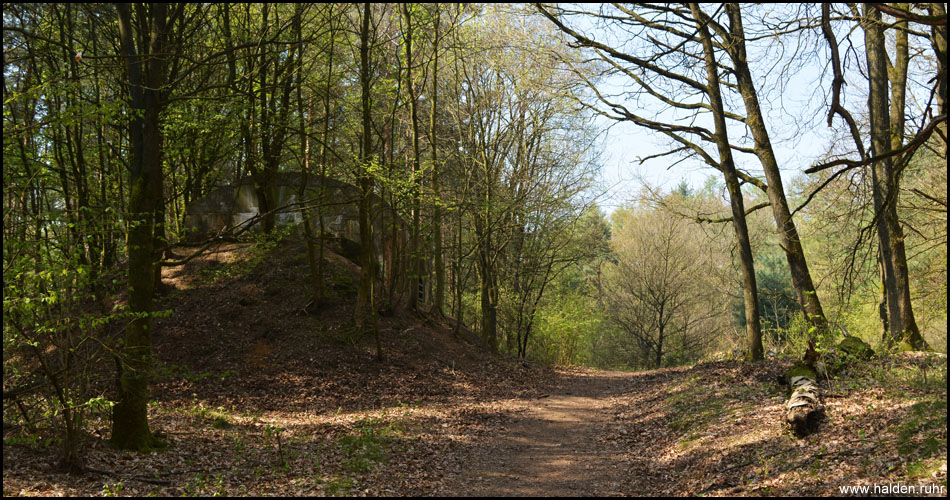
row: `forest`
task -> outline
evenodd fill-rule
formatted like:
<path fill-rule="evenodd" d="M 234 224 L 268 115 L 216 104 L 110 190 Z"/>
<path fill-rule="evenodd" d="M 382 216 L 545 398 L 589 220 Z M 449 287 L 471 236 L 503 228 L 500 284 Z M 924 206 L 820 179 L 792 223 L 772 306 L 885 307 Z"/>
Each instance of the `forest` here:
<path fill-rule="evenodd" d="M 904 484 L 911 494 L 946 495 L 947 419 L 947 4 L 457 4 L 5 3 L 3 10 L 3 496 L 436 495 L 883 495 L 882 485 Z M 612 183 L 616 169 L 633 182 Z"/>

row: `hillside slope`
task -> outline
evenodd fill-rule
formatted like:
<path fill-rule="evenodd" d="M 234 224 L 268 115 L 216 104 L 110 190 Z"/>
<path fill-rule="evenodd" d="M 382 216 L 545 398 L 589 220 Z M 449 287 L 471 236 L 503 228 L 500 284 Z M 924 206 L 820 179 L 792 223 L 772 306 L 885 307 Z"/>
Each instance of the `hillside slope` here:
<path fill-rule="evenodd" d="M 4 495 L 662 495 L 840 495 L 840 487 L 894 484 L 946 486 L 946 356 L 914 354 L 879 359 L 843 370 L 838 379 L 825 383 L 827 417 L 816 434 L 799 440 L 781 426 L 785 388 L 776 381 L 791 362 L 776 359 L 753 365 L 729 361 L 635 373 L 526 366 L 511 358 L 486 352 L 470 331 L 455 339 L 451 328 L 424 314 L 398 313 L 380 319 L 385 362 L 375 363 L 372 338 L 358 338 L 348 326 L 359 268 L 337 254 L 329 255 L 329 303 L 319 310 L 308 310 L 306 254 L 301 241 L 293 236 L 271 245 L 226 244 L 178 269 L 166 269 L 162 305 L 173 313 L 157 322 L 155 341 L 156 372 L 150 416 L 152 428 L 171 445 L 166 451 L 142 455 L 107 448 L 108 421 L 95 422 L 88 440 L 87 463 L 92 472 L 77 477 L 53 472 L 53 449 L 20 443 L 4 445 Z"/>

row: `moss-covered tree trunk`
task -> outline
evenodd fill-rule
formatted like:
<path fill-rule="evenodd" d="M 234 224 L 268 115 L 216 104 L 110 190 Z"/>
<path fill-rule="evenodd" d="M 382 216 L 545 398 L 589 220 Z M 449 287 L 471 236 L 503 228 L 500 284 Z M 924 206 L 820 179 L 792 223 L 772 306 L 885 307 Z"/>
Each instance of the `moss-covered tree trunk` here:
<path fill-rule="evenodd" d="M 376 359 L 381 362 L 383 358 L 378 328 L 374 292 L 376 262 L 371 212 L 371 206 L 374 184 L 371 166 L 373 161 L 371 136 L 370 73 L 369 53 L 370 45 L 370 25 L 371 7 L 370 3 L 364 3 L 361 22 L 360 39 L 360 71 L 362 122 L 362 134 L 360 164 L 361 171 L 359 181 L 360 192 L 359 209 L 359 227 L 361 250 L 361 263 L 360 284 L 358 292 L 356 310 L 354 311 L 357 327 L 361 329 L 365 327 L 367 322 L 371 323 L 376 344 Z"/>
<path fill-rule="evenodd" d="M 149 25 L 150 33 L 148 46 L 136 49 L 133 29 L 131 7 L 127 4 L 117 4 L 121 49 L 128 73 L 131 108 L 129 134 L 131 144 L 128 248 L 129 262 L 128 277 L 130 320 L 127 328 L 120 360 L 119 399 L 113 410 L 111 443 L 121 449 L 145 450 L 158 443 L 150 432 L 147 417 L 148 387 L 151 367 L 152 303 L 155 284 L 154 273 L 157 266 L 154 250 L 154 233 L 162 202 L 162 175 L 160 115 L 163 104 L 161 93 L 164 85 L 164 58 L 144 56 L 162 52 L 166 34 L 167 7 L 162 3 L 135 10 L 148 13 L 148 20 L 139 23 Z"/>
<path fill-rule="evenodd" d="M 497 322 L 497 308 L 498 300 L 497 281 L 492 257 L 493 250 L 491 234 L 487 232 L 487 217 L 480 212 L 474 215 L 474 225 L 477 240 L 476 265 L 480 281 L 481 329 L 482 337 L 494 352 L 498 347 Z M 491 205 L 487 202 L 486 207 Z M 486 199 L 490 200 L 490 195 Z"/>
<path fill-rule="evenodd" d="M 408 307 L 411 311 L 417 308 L 418 299 L 423 267 L 422 263 L 420 237 L 420 203 L 421 185 L 423 177 L 420 166 L 420 156 L 419 133 L 416 96 L 413 79 L 413 54 L 412 50 L 413 32 L 412 16 L 409 5 L 405 2 L 402 6 L 403 19 L 407 26 L 404 35 L 406 51 L 406 81 L 411 129 L 412 157 L 411 185 L 411 199 L 410 203 L 412 216 L 409 254 Z"/>
<path fill-rule="evenodd" d="M 433 47 L 431 106 L 430 111 L 429 138 L 432 160 L 431 184 L 435 199 L 432 212 L 433 224 L 433 264 L 435 275 L 435 281 L 432 311 L 440 316 L 444 314 L 445 274 L 443 254 L 442 210 L 440 196 L 438 155 L 436 133 L 437 135 L 437 121 L 438 67 L 439 35 L 441 12 L 440 7 L 437 2 L 434 6 L 434 24 Z"/>
<path fill-rule="evenodd" d="M 872 166 L 873 195 L 878 237 L 883 261 L 887 299 L 889 341 L 894 343 L 902 341 L 914 349 L 927 349 L 927 344 L 920 335 L 911 304 L 909 277 L 903 233 L 897 213 L 897 205 L 899 194 L 899 175 L 894 157 L 876 161 Z M 908 59 L 907 32 L 898 30 L 895 59 L 889 73 L 883 24 L 880 11 L 872 6 L 867 5 L 863 21 L 869 84 L 868 104 L 872 147 L 875 155 L 879 156 L 888 153 L 903 144 L 904 107 Z"/>

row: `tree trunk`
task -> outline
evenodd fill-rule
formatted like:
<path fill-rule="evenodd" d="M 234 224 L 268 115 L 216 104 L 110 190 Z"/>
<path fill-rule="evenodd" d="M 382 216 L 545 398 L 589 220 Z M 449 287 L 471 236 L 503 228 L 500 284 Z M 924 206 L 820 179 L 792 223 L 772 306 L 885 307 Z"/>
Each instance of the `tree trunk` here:
<path fill-rule="evenodd" d="M 746 123 L 754 138 L 754 149 L 763 167 L 767 183 L 767 193 L 780 240 L 780 246 L 785 252 L 794 286 L 807 320 L 816 328 L 813 338 L 817 337 L 817 332 L 827 328 L 827 321 L 815 289 L 784 191 L 781 175 L 757 97 L 756 89 L 747 61 L 745 46 L 745 36 L 738 4 L 726 4 L 725 8 L 730 20 L 730 32 L 731 36 L 729 53 L 734 64 L 738 83 L 746 109 Z M 814 349 L 814 342 L 810 342 L 810 350 Z"/>
<path fill-rule="evenodd" d="M 931 26 L 931 43 L 937 63 L 937 76 L 936 95 L 938 115 L 947 115 L 947 99 L 948 77 L 947 65 L 948 57 L 948 32 L 947 23 Z M 942 143 L 937 149 L 945 162 L 947 157 L 947 125 L 944 121 L 939 127 L 938 133 L 943 139 Z M 942 16 L 946 18 L 946 8 L 944 3 L 929 3 L 928 8 L 930 16 Z"/>
<path fill-rule="evenodd" d="M 745 217 L 744 203 L 737 172 L 733 161 L 729 144 L 721 94 L 719 88 L 719 79 L 712 41 L 697 4 L 690 4 L 693 17 L 698 25 L 704 52 L 707 80 L 707 91 L 713 111 L 715 126 L 715 139 L 719 153 L 721 167 L 730 196 L 730 203 L 733 215 L 732 220 L 739 246 L 740 264 L 742 274 L 747 335 L 749 346 L 749 359 L 760 360 L 764 358 L 753 257 Z"/>
<path fill-rule="evenodd" d="M 903 234 L 897 212 L 897 202 L 899 195 L 899 175 L 893 157 L 875 162 L 872 166 L 872 180 L 877 232 L 884 266 L 888 313 L 888 329 L 891 343 L 905 341 L 914 349 L 927 349 L 927 344 L 920 335 L 913 313 L 910 296 L 908 272 Z M 897 102 L 888 99 L 888 77 L 884 31 L 880 11 L 871 6 L 866 6 L 864 24 L 869 86 L 868 106 L 873 154 L 877 156 L 891 152 L 893 145 L 903 143 L 903 110 L 895 110 L 894 106 L 903 108 L 907 58 L 906 34 L 902 45 L 900 35 L 897 43 L 898 51 L 891 81 Z M 899 122 L 892 125 L 892 117 Z"/>
<path fill-rule="evenodd" d="M 887 290 L 884 285 L 886 281 L 883 261 L 880 250 L 877 251 L 877 261 L 879 272 L 881 286 L 880 289 L 880 301 L 878 304 L 878 312 L 879 318 L 882 324 L 882 329 L 881 338 L 883 342 L 888 343 L 890 337 L 888 331 L 889 326 L 888 321 L 887 296 Z"/>
<path fill-rule="evenodd" d="M 331 110 L 330 105 L 330 95 L 333 72 L 335 39 L 336 34 L 333 28 L 331 19 L 331 37 L 328 55 L 328 65 L 326 87 L 324 98 L 324 120 L 322 133 L 320 185 L 319 192 L 319 201 L 320 207 L 318 212 L 319 230 L 319 244 L 317 258 L 317 285 L 315 301 L 318 306 L 322 302 L 324 293 L 323 286 L 325 271 L 324 259 L 325 253 L 325 224 L 323 214 L 326 198 L 327 159 Z"/>
<path fill-rule="evenodd" d="M 357 328 L 363 329 L 367 321 L 371 322 L 376 343 L 376 359 L 381 362 L 383 358 L 377 322 L 374 292 L 375 269 L 376 265 L 373 241 L 373 230 L 371 212 L 371 206 L 374 184 L 372 174 L 369 167 L 373 159 L 372 153 L 371 128 L 369 47 L 369 35 L 371 10 L 370 3 L 364 3 L 360 35 L 360 68 L 362 125 L 361 168 L 359 184 L 360 188 L 359 215 L 361 254 L 360 284 L 355 312 Z"/>
<path fill-rule="evenodd" d="M 132 113 L 129 133 L 131 142 L 129 216 L 128 253 L 129 257 L 129 306 L 132 317 L 126 331 L 119 376 L 119 399 L 113 410 L 111 444 L 122 449 L 144 450 L 156 445 L 157 441 L 150 432 L 147 417 L 148 387 L 151 366 L 152 302 L 155 283 L 153 275 L 156 264 L 154 260 L 154 230 L 161 201 L 162 172 L 160 115 L 162 104 L 161 90 L 164 83 L 163 59 L 155 57 L 146 60 L 135 48 L 130 5 L 118 4 L 121 47 L 128 71 Z M 161 53 L 166 32 L 166 5 L 157 3 L 150 8 L 151 42 L 147 54 Z M 148 73 L 143 76 L 143 65 Z"/>
<path fill-rule="evenodd" d="M 433 205 L 433 265 L 435 273 L 435 281 L 432 311 L 441 317 L 444 313 L 445 274 L 443 255 L 442 211 L 440 194 L 437 143 L 437 124 L 436 119 L 438 84 L 438 67 L 439 33 L 441 12 L 439 4 L 435 4 L 435 22 L 433 40 L 432 84 L 431 99 L 429 137 L 432 159 L 432 169 L 431 180 L 432 188 L 435 199 Z"/>
<path fill-rule="evenodd" d="M 789 370 L 787 376 L 792 392 L 786 404 L 785 423 L 789 425 L 798 437 L 803 437 L 816 430 L 824 411 L 819 402 L 819 388 L 815 371 L 806 365 L 798 365 Z"/>
<path fill-rule="evenodd" d="M 477 261 L 480 283 L 481 319 L 481 332 L 484 339 L 488 344 L 492 351 L 496 351 L 498 346 L 497 339 L 497 290 L 491 256 L 492 254 L 490 234 L 485 233 L 485 221 L 481 220 L 480 215 L 476 215 L 475 220 L 476 236 L 478 240 Z"/>
<path fill-rule="evenodd" d="M 406 50 L 406 81 L 409 97 L 408 104 L 410 113 L 412 150 L 413 154 L 411 178 L 411 210 L 412 214 L 409 257 L 408 308 L 413 311 L 417 306 L 421 279 L 420 214 L 420 195 L 422 178 L 419 159 L 420 155 L 416 96 L 413 84 L 413 76 L 412 39 L 413 35 L 412 20 L 408 5 L 405 2 L 402 6 L 402 11 L 407 27 L 405 36 Z"/>
<path fill-rule="evenodd" d="M 298 134 L 303 150 L 303 173 L 297 196 L 297 202 L 303 202 L 306 195 L 306 189 L 312 175 L 311 170 L 311 145 L 308 130 L 313 111 L 312 98 L 310 99 L 305 113 L 302 95 L 302 85 L 297 84 L 296 89 L 296 95 L 299 117 Z M 307 255 L 313 293 L 313 306 L 319 306 L 322 301 L 322 277 L 320 273 L 321 267 L 318 263 L 313 234 L 313 210 L 306 206 L 302 212 L 304 233 L 307 250 Z M 299 54 L 297 62 L 298 83 L 303 81 L 303 47 L 301 14 L 298 4 L 295 10 L 293 24 Z M 332 38 L 331 40 L 331 66 L 332 64 Z"/>
<path fill-rule="evenodd" d="M 494 280 L 491 271 L 488 267 L 482 267 L 481 278 L 481 291 L 480 289 L 481 302 L 482 334 L 492 351 L 497 351 L 497 303 L 493 283 Z"/>

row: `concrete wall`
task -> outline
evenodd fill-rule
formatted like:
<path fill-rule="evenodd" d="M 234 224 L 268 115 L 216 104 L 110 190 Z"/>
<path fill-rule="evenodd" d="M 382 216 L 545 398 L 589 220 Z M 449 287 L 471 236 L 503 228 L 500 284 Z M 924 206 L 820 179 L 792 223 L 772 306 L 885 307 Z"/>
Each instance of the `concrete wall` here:
<path fill-rule="evenodd" d="M 324 179 L 311 175 L 306 180 L 306 188 L 302 200 L 298 199 L 299 187 L 304 180 L 304 174 L 297 172 L 278 173 L 274 183 L 277 199 L 273 204 L 278 207 L 303 200 L 312 209 L 314 234 L 319 234 L 319 216 L 323 219 L 325 230 L 331 236 L 344 239 L 359 246 L 359 190 L 356 186 L 331 179 Z M 239 225 L 259 214 L 260 203 L 251 179 L 247 178 L 237 185 L 219 187 L 186 207 L 185 224 L 186 241 L 200 241 L 220 233 L 227 234 L 234 231 Z M 386 262 L 395 244 L 402 248 L 406 240 L 405 224 L 399 219 L 398 241 L 393 243 L 391 226 L 393 218 L 393 212 L 378 196 L 374 196 L 373 204 L 375 245 L 379 263 L 388 270 L 391 264 Z M 298 224 L 304 220 L 301 207 L 292 207 L 276 214 L 277 225 Z M 249 231 L 262 231 L 263 224 L 259 219 Z M 325 192 L 321 204 L 321 186 Z"/>

